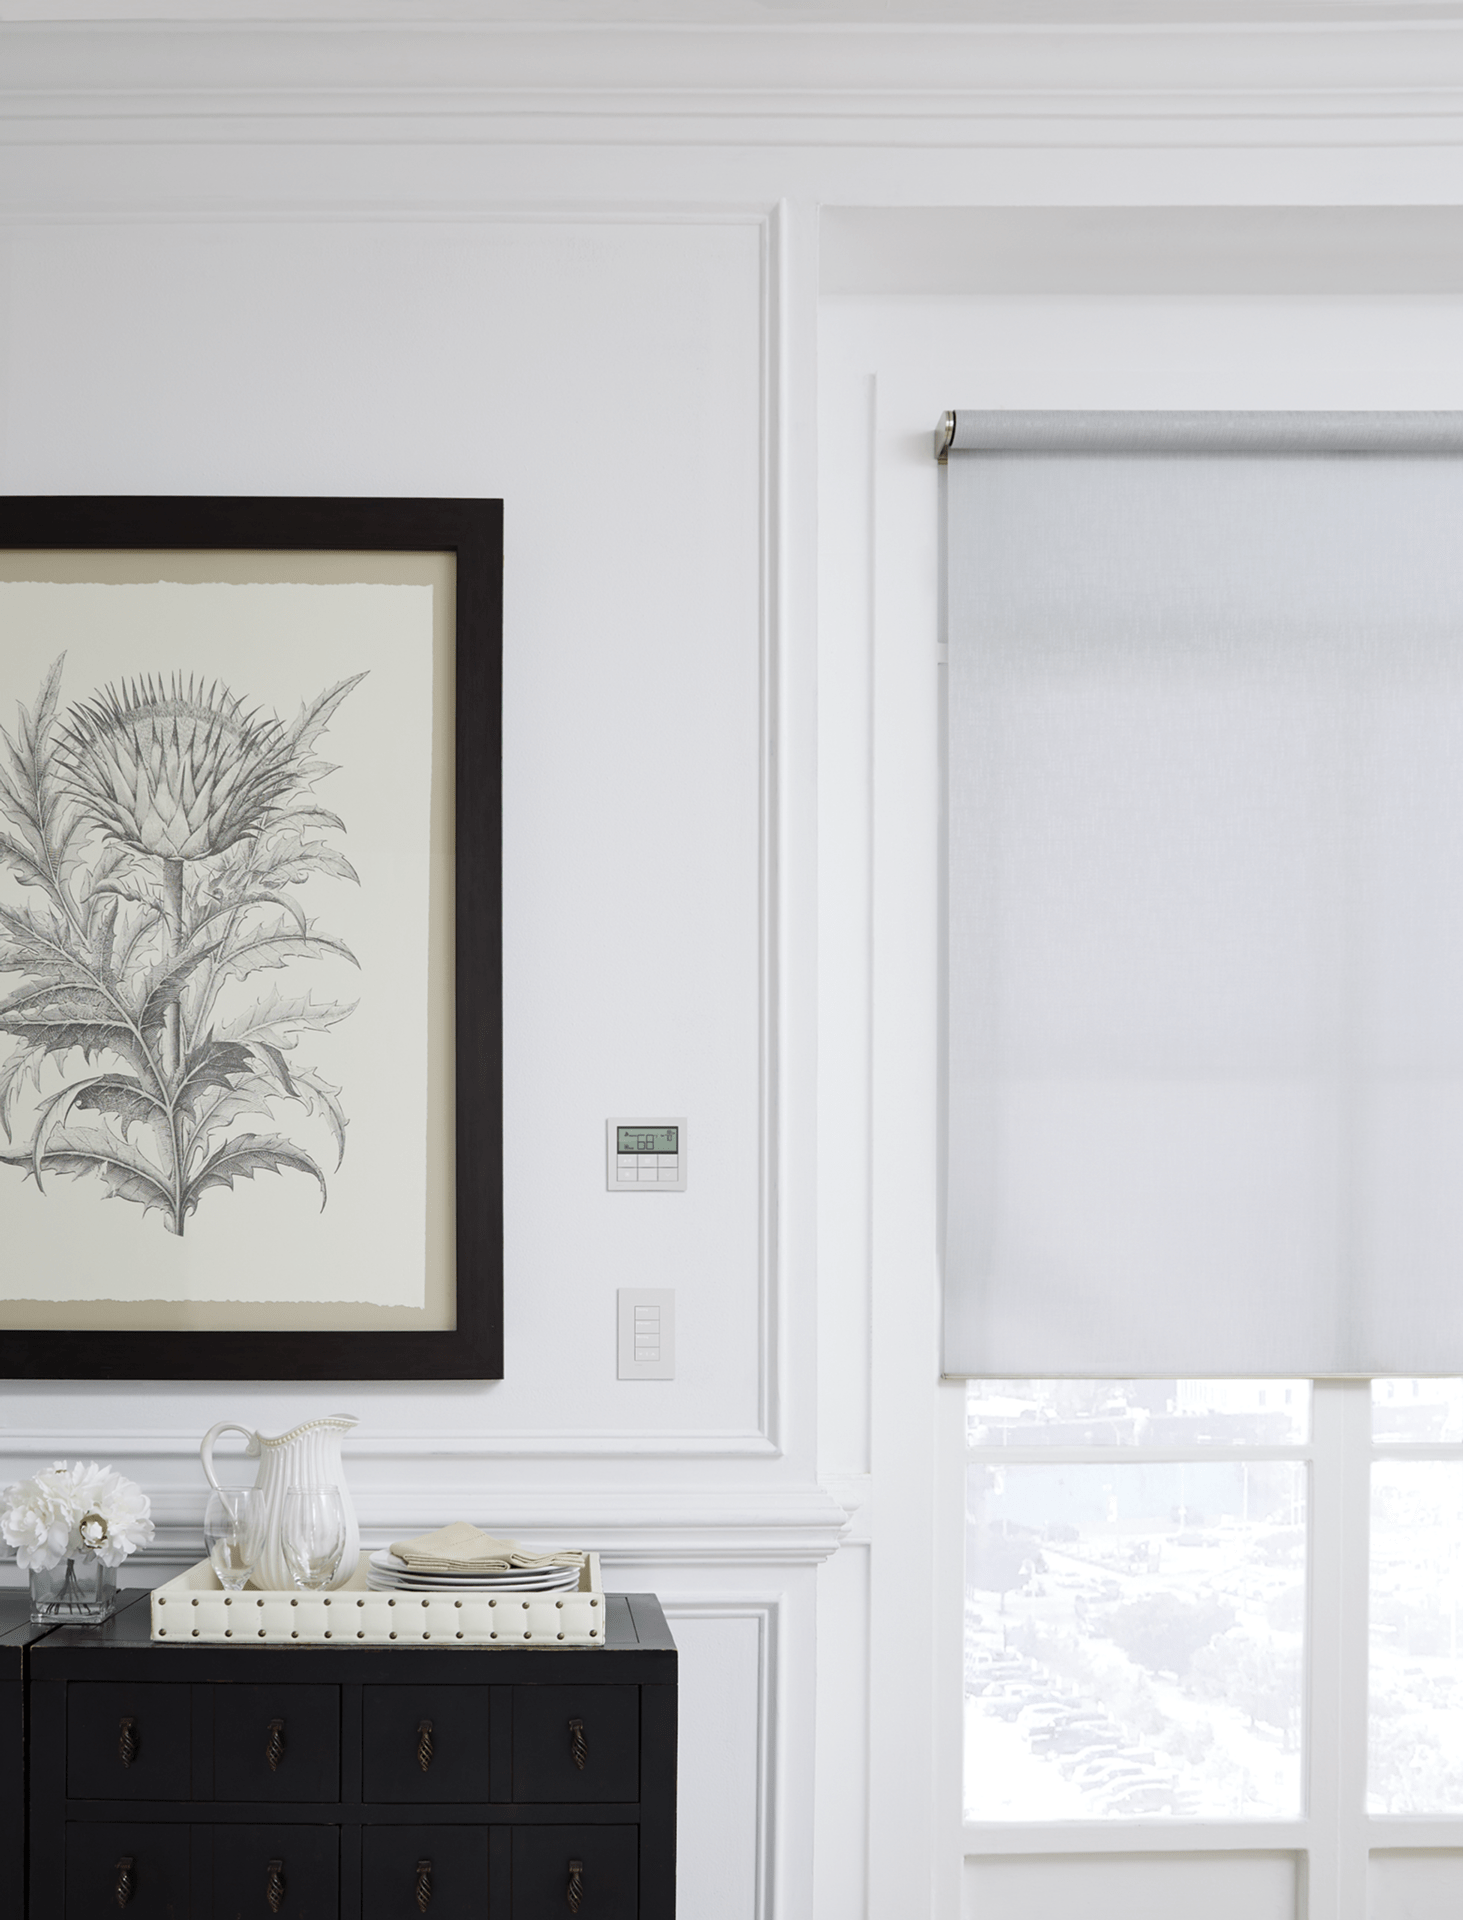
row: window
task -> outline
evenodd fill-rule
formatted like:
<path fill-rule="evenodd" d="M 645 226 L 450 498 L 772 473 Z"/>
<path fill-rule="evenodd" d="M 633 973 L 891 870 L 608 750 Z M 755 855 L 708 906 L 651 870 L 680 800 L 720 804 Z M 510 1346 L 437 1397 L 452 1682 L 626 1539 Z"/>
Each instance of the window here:
<path fill-rule="evenodd" d="M 1374 1816 L 1463 1816 L 1463 1661 L 1460 1657 L 1460 1591 L 1463 1575 L 1463 1380 L 1413 1380 L 1375 1382 L 1370 1502 L 1369 1684 L 1367 1810 Z"/>
<path fill-rule="evenodd" d="M 966 1668 L 967 1724 L 966 1808 L 978 1820 L 1301 1816 L 1306 1588 L 1308 1393 L 1303 1383 L 1151 1380 L 971 1382 L 968 1393 Z"/>
<path fill-rule="evenodd" d="M 967 1852 L 1128 1851 L 1184 1846 L 1325 1856 L 1327 1871 L 1420 1871 L 1417 1862 L 1463 1873 L 1463 1380 L 1389 1379 L 1374 1382 L 971 1380 L 966 1396 L 965 1811 Z"/>

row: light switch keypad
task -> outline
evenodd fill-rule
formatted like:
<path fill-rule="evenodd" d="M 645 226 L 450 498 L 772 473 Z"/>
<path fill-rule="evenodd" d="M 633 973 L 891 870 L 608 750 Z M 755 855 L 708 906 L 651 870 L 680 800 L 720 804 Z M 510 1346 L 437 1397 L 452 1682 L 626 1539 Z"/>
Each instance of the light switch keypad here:
<path fill-rule="evenodd" d="M 618 1292 L 618 1377 L 622 1380 L 670 1380 L 675 1374 L 675 1289 L 621 1288 Z"/>

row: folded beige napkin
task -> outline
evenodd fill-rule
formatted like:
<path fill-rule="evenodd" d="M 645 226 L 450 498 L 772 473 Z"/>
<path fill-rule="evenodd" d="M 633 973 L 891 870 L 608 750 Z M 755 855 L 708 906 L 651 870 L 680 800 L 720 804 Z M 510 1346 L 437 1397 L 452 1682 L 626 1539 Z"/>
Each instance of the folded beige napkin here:
<path fill-rule="evenodd" d="M 457 1522 L 413 1539 L 391 1543 L 390 1552 L 415 1572 L 504 1572 L 508 1570 L 583 1565 L 584 1555 L 579 1551 L 537 1555 L 521 1550 L 515 1540 L 496 1538 L 467 1522 Z"/>

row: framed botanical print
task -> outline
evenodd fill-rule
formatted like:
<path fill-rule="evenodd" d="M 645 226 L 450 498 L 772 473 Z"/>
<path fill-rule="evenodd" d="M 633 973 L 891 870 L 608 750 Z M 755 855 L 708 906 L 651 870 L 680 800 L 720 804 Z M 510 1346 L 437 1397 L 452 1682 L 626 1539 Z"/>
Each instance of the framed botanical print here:
<path fill-rule="evenodd" d="M 0 1377 L 284 1379 L 493 1378 L 502 1372 L 500 797 L 502 503 L 482 500 L 77 498 L 0 499 Z"/>

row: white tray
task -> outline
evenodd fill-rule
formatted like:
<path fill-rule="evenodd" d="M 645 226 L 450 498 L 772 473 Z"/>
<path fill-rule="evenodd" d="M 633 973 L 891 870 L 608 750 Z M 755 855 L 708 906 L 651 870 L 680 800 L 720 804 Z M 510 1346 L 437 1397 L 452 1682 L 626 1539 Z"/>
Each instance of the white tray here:
<path fill-rule="evenodd" d="M 363 1551 L 351 1580 L 327 1594 L 275 1591 L 225 1593 L 208 1561 L 201 1561 L 151 1593 L 151 1639 L 248 1646 L 331 1642 L 340 1645 L 434 1645 L 540 1649 L 604 1646 L 606 1609 L 597 1553 L 588 1552 L 579 1590 L 525 1593 L 371 1592 L 366 1585 L 369 1554 Z"/>

